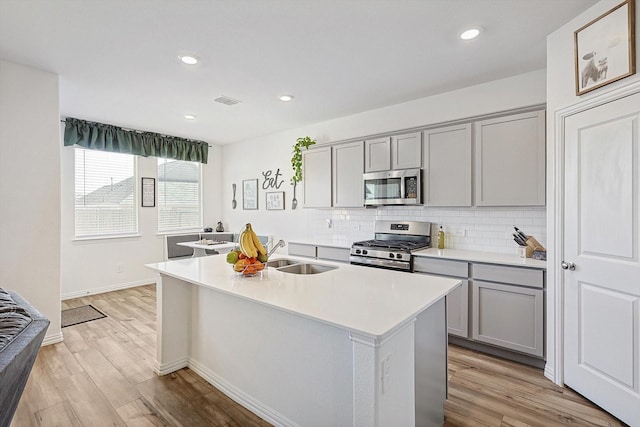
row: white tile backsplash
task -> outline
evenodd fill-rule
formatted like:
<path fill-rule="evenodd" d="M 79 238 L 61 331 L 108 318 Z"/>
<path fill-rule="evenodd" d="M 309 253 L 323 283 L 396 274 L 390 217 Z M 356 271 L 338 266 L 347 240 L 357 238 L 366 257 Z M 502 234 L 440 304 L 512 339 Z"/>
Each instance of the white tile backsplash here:
<path fill-rule="evenodd" d="M 514 224 L 528 235 L 532 235 L 544 246 L 546 238 L 546 207 L 470 208 L 431 208 L 401 206 L 366 209 L 314 209 L 304 210 L 310 234 L 307 239 L 344 245 L 349 245 L 355 241 L 373 238 L 375 220 L 398 220 L 427 221 L 433 223 L 433 245 L 435 245 L 436 233 L 441 224 L 447 236 L 446 248 L 503 253 L 516 253 L 517 246 L 512 237 Z M 454 235 L 455 232 L 463 232 L 464 236 Z M 328 219 L 332 220 L 332 226 L 328 227 Z"/>

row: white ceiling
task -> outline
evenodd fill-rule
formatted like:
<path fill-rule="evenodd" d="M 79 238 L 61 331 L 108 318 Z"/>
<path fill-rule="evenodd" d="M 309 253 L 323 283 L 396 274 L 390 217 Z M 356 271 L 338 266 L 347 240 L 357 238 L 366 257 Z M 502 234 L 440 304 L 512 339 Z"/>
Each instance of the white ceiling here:
<path fill-rule="evenodd" d="M 385 106 L 545 67 L 546 35 L 598 1 L 592 0 L 157 0 L 0 0 L 0 58 L 60 74 L 60 107 L 62 115 L 225 144 Z M 462 42 L 457 35 L 465 28 L 480 25 L 485 32 L 473 41 Z M 194 52 L 202 59 L 198 66 L 186 66 L 178 60 L 179 53 Z M 221 94 L 243 101 L 230 107 L 212 101 Z M 293 93 L 295 100 L 284 104 L 276 98 L 283 93 Z M 187 113 L 197 114 L 197 119 L 189 122 L 182 116 Z"/>

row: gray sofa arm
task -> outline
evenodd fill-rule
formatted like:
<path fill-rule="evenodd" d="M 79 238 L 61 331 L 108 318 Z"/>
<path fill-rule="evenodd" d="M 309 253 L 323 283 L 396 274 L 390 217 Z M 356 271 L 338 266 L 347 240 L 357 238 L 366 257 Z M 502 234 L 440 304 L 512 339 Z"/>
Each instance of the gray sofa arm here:
<path fill-rule="evenodd" d="M 0 287 L 0 423 L 0 427 L 9 427 L 14 414 L 50 322 L 18 294 L 11 291 L 7 292 Z"/>

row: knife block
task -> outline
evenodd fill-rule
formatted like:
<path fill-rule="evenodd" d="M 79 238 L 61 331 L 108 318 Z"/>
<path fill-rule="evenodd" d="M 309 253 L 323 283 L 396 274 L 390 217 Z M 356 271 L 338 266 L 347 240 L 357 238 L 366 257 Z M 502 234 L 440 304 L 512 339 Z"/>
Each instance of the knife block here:
<path fill-rule="evenodd" d="M 533 254 L 534 250 L 539 251 L 546 251 L 546 250 L 534 237 L 530 236 L 529 236 L 526 241 L 526 256 L 527 258 L 531 258 Z"/>

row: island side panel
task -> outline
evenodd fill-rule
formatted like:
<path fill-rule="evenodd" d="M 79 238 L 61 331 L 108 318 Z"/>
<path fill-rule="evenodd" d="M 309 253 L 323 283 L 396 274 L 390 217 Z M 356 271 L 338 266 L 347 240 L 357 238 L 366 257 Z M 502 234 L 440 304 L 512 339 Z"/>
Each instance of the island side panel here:
<path fill-rule="evenodd" d="M 189 352 L 191 336 L 191 306 L 193 285 L 178 279 L 159 274 L 156 280 L 157 298 L 157 352 L 154 370 L 159 375 L 165 375 L 188 366 L 190 353 Z"/>
<path fill-rule="evenodd" d="M 398 330 L 387 336 L 375 339 L 355 333 L 350 333 L 353 344 L 354 370 L 354 413 L 353 426 L 360 427 L 376 426 L 381 427 L 414 426 L 415 422 L 414 352 L 414 321 L 411 320 L 402 325 Z"/>
<path fill-rule="evenodd" d="M 346 426 L 352 423 L 352 350 L 348 332 L 307 318 L 204 287 L 195 289 L 192 317 L 193 328 L 190 367 L 208 381 L 244 406 L 276 425 L 299 425 Z M 239 278 L 236 286 L 243 286 L 250 279 Z"/>
<path fill-rule="evenodd" d="M 444 419 L 444 404 L 447 394 L 447 340 L 446 309 L 445 298 L 442 298 L 418 315 L 415 325 L 415 367 L 416 427 L 423 427 L 442 426 Z"/>

